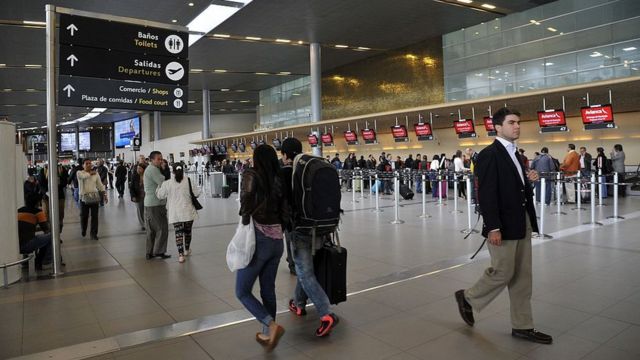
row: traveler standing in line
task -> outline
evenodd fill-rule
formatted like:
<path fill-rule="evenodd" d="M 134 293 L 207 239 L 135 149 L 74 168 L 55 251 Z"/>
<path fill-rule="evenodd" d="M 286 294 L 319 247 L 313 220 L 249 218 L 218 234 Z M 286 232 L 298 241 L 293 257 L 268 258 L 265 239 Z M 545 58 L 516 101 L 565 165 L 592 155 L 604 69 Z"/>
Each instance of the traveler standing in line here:
<path fill-rule="evenodd" d="M 194 221 L 197 217 L 197 211 L 192 203 L 191 192 L 197 197 L 201 194 L 198 186 L 192 186 L 189 178 L 184 179 L 184 172 L 182 166 L 178 165 L 174 165 L 174 179 L 170 179 L 163 182 L 161 186 L 156 191 L 156 196 L 160 199 L 166 199 L 167 202 L 168 222 L 174 225 L 177 249 L 179 254 L 179 262 L 184 264 L 185 256 L 191 255 L 192 226 Z"/>
<path fill-rule="evenodd" d="M 493 116 L 493 121 L 497 134 L 496 140 L 479 154 L 477 166 L 475 170 L 478 177 L 478 189 L 480 205 L 484 222 L 482 233 L 488 240 L 488 247 L 491 258 L 491 265 L 470 289 L 456 291 L 455 296 L 461 317 L 470 326 L 474 325 L 473 309 L 481 311 L 507 287 L 509 291 L 512 329 L 512 336 L 518 338 L 542 344 L 552 344 L 552 337 L 534 329 L 531 304 L 532 288 L 532 258 L 531 235 L 532 231 L 538 231 L 537 220 L 530 181 L 537 181 L 539 177 L 535 169 L 525 173 L 524 165 L 514 143 L 520 136 L 520 114 L 516 111 L 501 107 Z"/>
<path fill-rule="evenodd" d="M 430 164 L 430 175 L 432 186 L 432 198 L 439 198 L 439 192 L 440 186 L 438 181 L 440 164 L 440 158 L 437 154 L 434 155 Z"/>
<path fill-rule="evenodd" d="M 81 209 L 80 218 L 81 216 L 81 223 L 82 237 L 86 236 L 89 214 L 91 217 L 90 235 L 92 240 L 98 240 L 98 219 L 99 203 L 108 203 L 104 185 L 97 172 L 93 167 L 91 159 L 85 159 L 83 165 L 83 170 L 76 173 L 78 179 L 79 189 L 79 194 Z"/>
<path fill-rule="evenodd" d="M 168 163 L 166 159 L 163 159 L 161 165 L 161 172 L 165 179 L 166 180 L 172 179 L 171 178 L 171 170 Z"/>
<path fill-rule="evenodd" d="M 456 173 L 456 178 L 458 182 L 458 196 L 466 199 L 467 195 L 465 182 L 463 181 L 463 177 L 462 173 L 470 170 L 464 167 L 462 156 L 462 150 L 457 150 L 453 160 L 454 166 L 454 170 L 457 174 Z"/>
<path fill-rule="evenodd" d="M 297 155 L 302 153 L 302 144 L 297 138 L 288 138 L 283 141 L 281 149 L 282 159 L 284 165 L 281 169 L 281 172 L 284 194 L 287 204 L 292 204 L 293 201 L 292 186 L 293 166 L 292 168 L 293 161 Z M 289 270 L 292 275 L 296 275 L 295 264 L 292 253 L 291 244 L 292 240 L 291 227 L 291 222 L 289 221 L 285 224 L 284 233 L 287 256 L 286 258 Z"/>
<path fill-rule="evenodd" d="M 623 148 L 621 144 L 615 144 L 613 149 L 610 154 L 610 158 L 612 162 L 612 167 L 614 172 L 618 173 L 618 182 L 624 182 L 625 176 L 625 154 Z M 618 185 L 618 192 L 619 196 L 624 197 L 626 196 L 626 185 Z"/>
<path fill-rule="evenodd" d="M 119 198 L 123 198 L 125 189 L 125 185 L 127 177 L 127 168 L 124 166 L 122 161 L 119 161 L 118 165 L 115 171 L 116 181 L 116 188 L 119 195 Z"/>
<path fill-rule="evenodd" d="M 147 260 L 157 257 L 164 259 L 170 258 L 171 255 L 166 254 L 168 235 L 168 223 L 166 206 L 166 201 L 158 199 L 156 195 L 156 190 L 165 181 L 165 177 L 161 172 L 160 168 L 163 162 L 162 153 L 158 151 L 152 151 L 149 157 L 151 162 L 144 172 L 143 183 L 145 195 L 144 198 L 144 210 L 146 233 L 146 256 Z"/>
<path fill-rule="evenodd" d="M 145 196 L 144 185 L 144 174 L 147 164 L 144 162 L 137 164 L 133 166 L 134 171 L 130 174 L 130 180 L 129 189 L 132 202 L 136 203 L 137 213 L 138 218 L 142 231 L 146 231 L 145 224 L 144 200 Z"/>
<path fill-rule="evenodd" d="M 580 168 L 580 158 L 579 154 L 575 150 L 575 144 L 568 144 L 567 153 L 559 169 L 563 172 L 566 180 L 565 187 L 567 199 L 567 203 L 575 203 L 576 199 L 576 188 L 575 183 L 577 172 Z"/>
<path fill-rule="evenodd" d="M 245 170 L 241 187 L 241 206 L 239 214 L 242 218 L 242 223 L 247 226 L 252 218 L 255 229 L 255 251 L 252 259 L 248 266 L 237 271 L 235 295 L 244 306 L 262 325 L 262 332 L 256 334 L 256 341 L 265 346 L 268 351 L 272 350 L 285 332 L 284 328 L 275 322 L 277 305 L 276 301 L 275 282 L 279 264 L 283 251 L 283 226 L 289 219 L 289 213 L 281 180 L 280 169 L 276 153 L 273 147 L 263 144 L 256 148 L 253 155 L 254 167 Z M 260 279 L 260 292 L 262 303 L 252 294 L 253 286 L 258 278 Z"/>
<path fill-rule="evenodd" d="M 585 178 L 590 178 L 592 162 L 592 155 L 588 153 L 586 147 L 582 146 L 584 147 L 580 147 L 580 166 L 581 176 Z"/>
<path fill-rule="evenodd" d="M 548 153 L 548 147 L 543 147 L 540 152 L 540 155 L 534 159 L 531 163 L 531 169 L 536 171 L 540 178 L 544 176 L 550 181 L 546 181 L 545 190 L 545 195 L 544 197 L 545 205 L 550 205 L 552 192 L 553 188 L 551 181 L 553 178 L 551 173 L 555 171 L 555 165 L 551 157 Z M 541 201 L 541 181 L 537 179 L 534 183 L 536 191 L 536 201 L 539 202 Z"/>
<path fill-rule="evenodd" d="M 605 182 L 606 176 L 610 171 L 608 164 L 608 160 L 604 152 L 604 148 L 599 147 L 595 150 L 597 151 L 597 156 L 596 160 L 594 160 L 593 164 L 595 168 L 596 175 L 598 176 L 598 182 Z M 598 193 L 605 199 L 608 195 L 607 186 L 604 184 L 598 184 Z"/>

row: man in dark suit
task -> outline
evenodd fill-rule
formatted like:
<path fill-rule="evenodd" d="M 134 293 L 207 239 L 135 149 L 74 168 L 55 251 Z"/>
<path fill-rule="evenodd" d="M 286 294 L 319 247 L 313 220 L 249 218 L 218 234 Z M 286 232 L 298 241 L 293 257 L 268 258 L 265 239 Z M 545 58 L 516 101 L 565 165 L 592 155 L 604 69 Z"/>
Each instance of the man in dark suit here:
<path fill-rule="evenodd" d="M 462 318 L 470 326 L 474 325 L 473 309 L 481 311 L 507 287 L 509 291 L 512 329 L 512 336 L 541 344 L 552 344 L 552 337 L 534 329 L 531 306 L 532 286 L 532 262 L 531 233 L 538 230 L 531 181 L 537 181 L 539 176 L 535 170 L 525 171 L 525 167 L 514 143 L 520 137 L 520 113 L 503 107 L 492 116 L 497 133 L 497 139 L 478 155 L 475 173 L 478 179 L 478 198 L 484 222 L 482 233 L 488 240 L 488 247 L 491 258 L 491 265 L 472 288 L 457 291 L 455 295 Z"/>
<path fill-rule="evenodd" d="M 580 166 L 581 176 L 583 177 L 590 178 L 592 159 L 593 161 L 592 156 L 589 152 L 588 154 L 586 147 L 582 146 L 584 147 L 580 147 Z"/>

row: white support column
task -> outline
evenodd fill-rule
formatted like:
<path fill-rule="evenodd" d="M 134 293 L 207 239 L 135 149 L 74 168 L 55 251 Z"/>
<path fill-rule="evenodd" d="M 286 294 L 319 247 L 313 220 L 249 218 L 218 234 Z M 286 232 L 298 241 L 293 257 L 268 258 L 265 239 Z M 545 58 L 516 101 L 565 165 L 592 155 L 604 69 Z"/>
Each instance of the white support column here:
<path fill-rule="evenodd" d="M 202 91 L 202 105 L 203 121 L 202 140 L 207 139 L 211 136 L 210 127 L 210 90 L 205 87 Z"/>
<path fill-rule="evenodd" d="M 322 78 L 321 77 L 321 47 L 319 43 L 310 43 L 310 74 L 311 80 L 310 84 L 311 102 L 311 122 L 319 122 L 322 118 L 322 107 L 321 98 L 322 94 L 321 85 Z M 322 156 L 322 146 L 317 146 L 312 148 L 312 152 L 314 156 Z M 314 130 L 313 134 L 320 138 L 320 134 Z"/>
<path fill-rule="evenodd" d="M 156 142 L 160 140 L 161 128 L 161 113 L 158 111 L 154 111 L 154 142 Z"/>

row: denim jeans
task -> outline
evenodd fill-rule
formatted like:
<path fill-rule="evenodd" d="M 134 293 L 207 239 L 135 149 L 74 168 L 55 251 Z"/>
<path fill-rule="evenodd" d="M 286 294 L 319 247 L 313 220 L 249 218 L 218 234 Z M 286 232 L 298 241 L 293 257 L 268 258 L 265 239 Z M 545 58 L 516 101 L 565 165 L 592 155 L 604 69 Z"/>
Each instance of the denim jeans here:
<path fill-rule="evenodd" d="M 52 259 L 52 248 L 51 250 L 52 240 L 51 233 L 44 234 L 38 234 L 32 239 L 25 243 L 20 243 L 20 254 L 29 254 L 36 251 L 36 256 L 35 263 L 36 267 L 41 267 L 44 262 L 49 263 Z"/>
<path fill-rule="evenodd" d="M 416 176 L 415 181 L 416 187 L 416 191 L 417 193 L 421 193 L 422 191 L 422 177 L 423 176 L 420 175 Z"/>
<path fill-rule="evenodd" d="M 263 324 L 263 334 L 268 335 L 268 326 L 271 321 L 275 320 L 277 305 L 276 301 L 275 284 L 276 277 L 280 260 L 284 250 L 284 245 L 282 240 L 273 239 L 265 235 L 256 229 L 256 245 L 254 255 L 251 261 L 247 267 L 237 271 L 235 292 L 238 299 L 245 307 L 259 322 Z M 260 293 L 262 304 L 252 293 L 252 288 L 258 278 L 260 282 Z"/>
<path fill-rule="evenodd" d="M 320 317 L 330 314 L 330 304 L 327 295 L 318 282 L 315 276 L 313 264 L 312 249 L 312 242 L 310 236 L 304 236 L 293 232 L 292 244 L 293 259 L 295 263 L 297 282 L 294 297 L 295 304 L 299 307 L 304 307 L 310 297 Z M 316 245 L 320 244 L 321 240 L 318 236 L 316 239 Z"/>
<path fill-rule="evenodd" d="M 553 187 L 552 182 L 548 181 L 547 181 L 545 185 L 545 204 L 548 205 L 550 204 Z M 540 203 L 541 189 L 541 181 L 538 181 L 534 183 L 536 191 L 536 201 Z"/>

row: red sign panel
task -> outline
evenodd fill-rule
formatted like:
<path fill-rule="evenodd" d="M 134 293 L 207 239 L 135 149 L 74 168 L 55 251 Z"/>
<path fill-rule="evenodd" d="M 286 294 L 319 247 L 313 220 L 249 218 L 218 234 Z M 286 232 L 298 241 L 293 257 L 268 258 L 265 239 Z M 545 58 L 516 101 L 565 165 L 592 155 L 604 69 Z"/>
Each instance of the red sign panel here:
<path fill-rule="evenodd" d="M 309 134 L 311 135 L 308 135 L 308 141 L 311 146 L 316 146 L 318 143 L 318 139 L 316 135 L 312 134 Z"/>
<path fill-rule="evenodd" d="M 601 105 L 586 107 L 581 108 L 581 112 L 583 124 L 595 124 L 607 122 L 613 122 L 613 113 L 612 106 L 609 104 L 605 105 Z"/>
<path fill-rule="evenodd" d="M 464 119 L 466 120 L 458 121 L 454 121 L 454 128 L 456 132 L 456 134 L 460 135 L 461 134 L 468 134 L 475 133 L 475 129 L 474 127 L 473 120 L 471 119 Z"/>
<path fill-rule="evenodd" d="M 495 130 L 495 126 L 494 128 L 492 117 L 490 116 L 486 116 L 483 118 L 484 122 L 484 126 L 487 132 L 494 132 Z"/>
<path fill-rule="evenodd" d="M 392 126 L 391 128 L 392 132 L 392 136 L 395 138 L 407 138 L 408 136 L 408 132 L 405 125 L 398 125 L 396 126 Z"/>
<path fill-rule="evenodd" d="M 553 110 L 551 111 L 538 111 L 538 116 L 539 126 L 543 128 L 545 127 L 566 126 L 565 114 L 563 110 Z"/>
<path fill-rule="evenodd" d="M 326 133 L 328 134 L 322 134 L 321 136 L 321 140 L 323 144 L 332 144 L 333 142 L 333 138 L 331 133 Z"/>
<path fill-rule="evenodd" d="M 414 124 L 414 126 L 415 132 L 418 137 L 423 136 L 428 136 L 432 135 L 432 129 L 430 124 L 428 123 L 422 123 L 424 124 L 417 123 L 419 124 Z"/>
<path fill-rule="evenodd" d="M 375 141 L 376 139 L 376 134 L 374 130 L 372 129 L 362 129 L 361 132 L 364 140 L 367 141 Z"/>
<path fill-rule="evenodd" d="M 344 132 L 344 137 L 347 142 L 357 142 L 357 135 L 354 131 L 348 130 Z"/>

